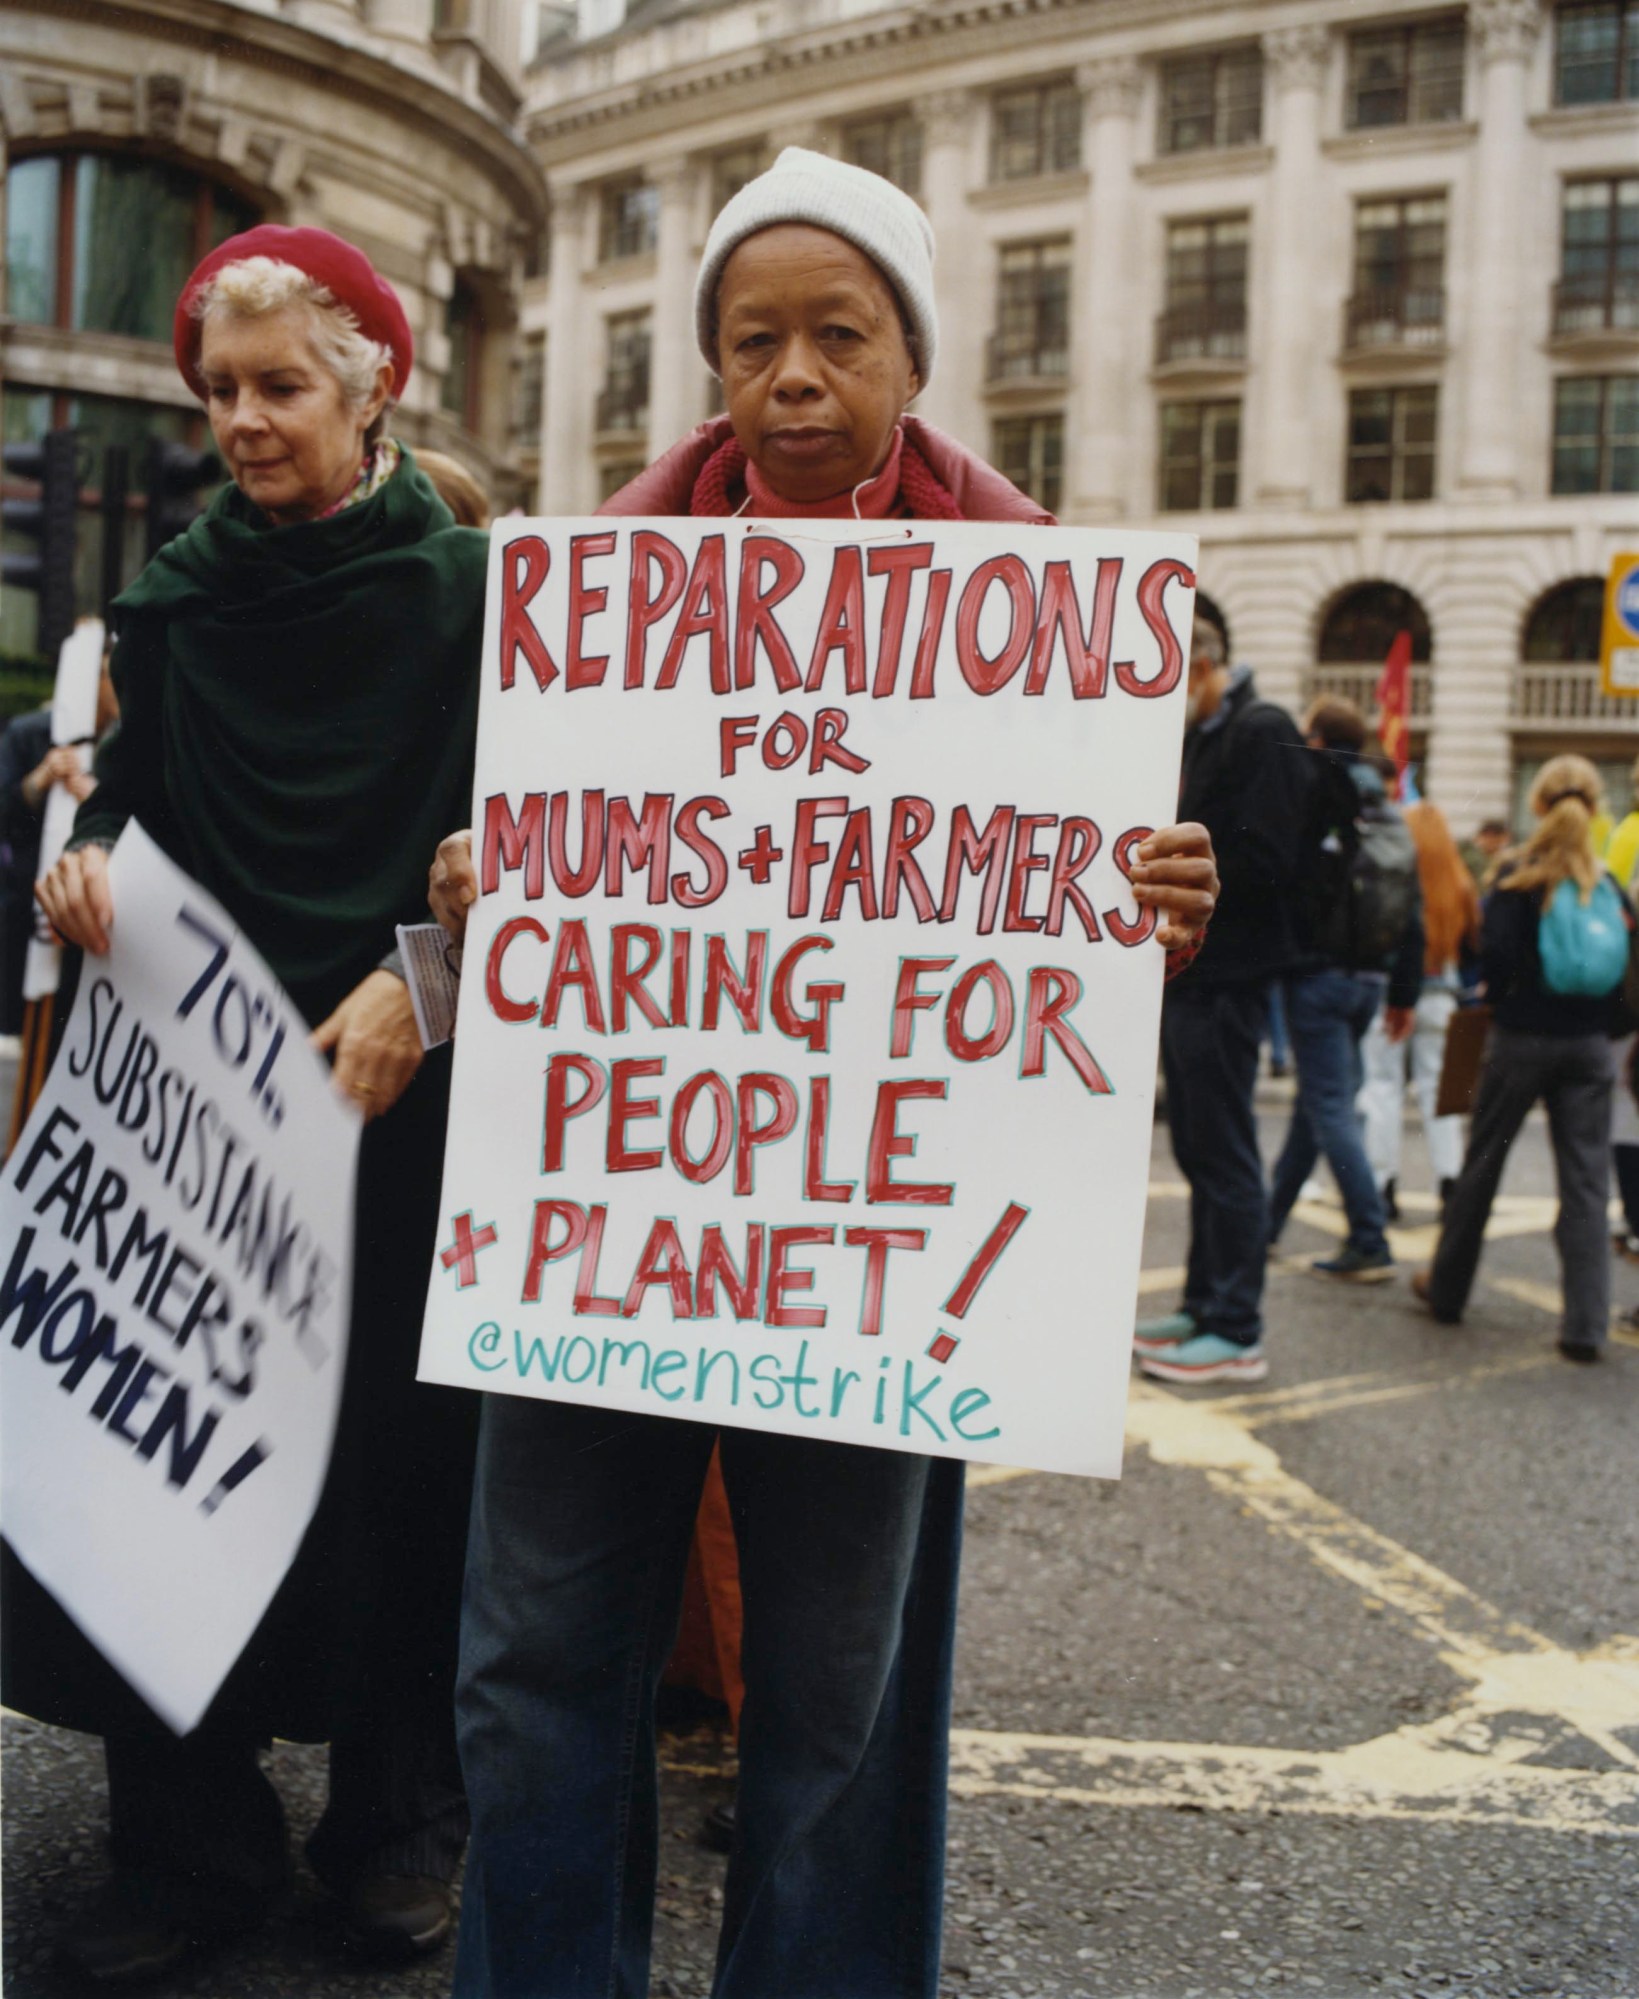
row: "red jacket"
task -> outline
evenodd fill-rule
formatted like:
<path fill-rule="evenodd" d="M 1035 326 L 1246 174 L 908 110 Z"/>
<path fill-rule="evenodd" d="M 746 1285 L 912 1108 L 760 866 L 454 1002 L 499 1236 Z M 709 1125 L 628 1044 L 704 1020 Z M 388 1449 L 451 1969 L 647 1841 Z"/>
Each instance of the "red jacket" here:
<path fill-rule="evenodd" d="M 955 500 L 965 519 L 997 522 L 1016 521 L 1045 526 L 1055 525 L 1055 518 L 966 447 L 915 416 L 902 418 L 907 441 L 915 445 Z M 694 485 L 705 463 L 733 434 L 727 415 L 714 418 L 693 430 L 602 504 L 599 514 L 622 516 L 689 516 Z"/>

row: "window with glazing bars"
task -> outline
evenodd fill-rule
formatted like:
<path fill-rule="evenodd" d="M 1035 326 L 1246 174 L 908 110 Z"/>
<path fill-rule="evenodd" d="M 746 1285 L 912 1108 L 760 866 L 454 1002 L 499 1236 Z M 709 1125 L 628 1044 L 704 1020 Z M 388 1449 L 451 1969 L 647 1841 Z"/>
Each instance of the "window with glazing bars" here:
<path fill-rule="evenodd" d="M 1554 91 L 1556 104 L 1568 106 L 1639 98 L 1639 0 L 1569 0 L 1556 9 Z"/>
<path fill-rule="evenodd" d="M 605 379 L 597 401 L 597 427 L 600 432 L 643 429 L 647 423 L 650 381 L 651 317 L 647 310 L 610 316 L 606 323 L 607 353 Z"/>
<path fill-rule="evenodd" d="M 1157 149 L 1165 154 L 1257 143 L 1262 133 L 1263 62 L 1261 49 L 1254 44 L 1176 58 L 1162 64 Z"/>
<path fill-rule="evenodd" d="M 1407 24 L 1360 29 L 1349 36 L 1346 120 L 1352 129 L 1458 120 L 1462 115 L 1465 27 L 1462 15 L 1452 15 Z"/>
<path fill-rule="evenodd" d="M 1561 272 L 1555 298 L 1554 331 L 1559 334 L 1606 330 L 1639 330 L 1639 173 L 1568 183 L 1563 193 Z"/>
<path fill-rule="evenodd" d="M 1057 412 L 996 420 L 992 432 L 992 459 L 997 469 L 1049 512 L 1058 512 L 1062 493 L 1064 418 Z"/>
<path fill-rule="evenodd" d="M 1239 360 L 1245 353 L 1249 219 L 1244 213 L 1169 222 L 1166 246 L 1166 293 L 1156 360 L 1206 359 Z"/>
<path fill-rule="evenodd" d="M 1639 493 L 1639 374 L 1561 378 L 1555 385 L 1552 491 L 1556 494 Z"/>
<path fill-rule="evenodd" d="M 899 109 L 850 122 L 842 131 L 842 156 L 845 160 L 883 176 L 915 198 L 921 193 L 922 133 L 921 123 L 910 110 Z"/>
<path fill-rule="evenodd" d="M 717 154 L 711 161 L 711 202 L 713 216 L 743 187 L 762 172 L 768 164 L 767 148 L 759 141 Z"/>
<path fill-rule="evenodd" d="M 1064 78 L 997 93 L 992 102 L 991 181 L 1005 182 L 1074 170 L 1081 165 L 1082 99 L 1073 79 Z"/>
<path fill-rule="evenodd" d="M 632 257 L 651 251 L 655 246 L 658 215 L 658 190 L 642 181 L 625 181 L 606 185 L 600 193 L 599 261 L 604 263 Z"/>
<path fill-rule="evenodd" d="M 1438 336 L 1444 324 L 1444 267 L 1446 232 L 1446 197 L 1441 193 L 1362 200 L 1356 206 L 1353 290 L 1348 305 L 1347 344 L 1351 347 Z"/>
<path fill-rule="evenodd" d="M 1071 242 L 1068 236 L 1003 246 L 1000 251 L 996 331 L 991 338 L 988 375 L 991 381 L 1064 375 L 1068 363 Z"/>
<path fill-rule="evenodd" d="M 1161 405 L 1161 435 L 1159 505 L 1162 510 L 1218 510 L 1237 506 L 1241 403 L 1238 399 L 1207 401 L 1169 402 Z"/>
<path fill-rule="evenodd" d="M 1438 390 L 1434 385 L 1360 389 L 1349 396 L 1345 498 L 1350 502 L 1430 500 L 1434 495 Z"/>

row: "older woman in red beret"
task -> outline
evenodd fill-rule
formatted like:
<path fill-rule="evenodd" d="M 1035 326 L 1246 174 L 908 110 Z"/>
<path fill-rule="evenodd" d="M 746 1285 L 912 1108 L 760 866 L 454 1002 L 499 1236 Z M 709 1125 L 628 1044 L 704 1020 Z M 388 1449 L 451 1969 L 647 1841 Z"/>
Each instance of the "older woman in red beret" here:
<path fill-rule="evenodd" d="M 912 1454 L 508 1396 L 486 1396 L 463 1616 L 459 1727 L 475 1827 L 455 1979 L 456 1999 L 632 1999 L 646 1990 L 656 1866 L 654 1694 L 676 1621 L 692 1523 L 716 1445 L 734 1525 L 744 1600 L 744 1709 L 737 1818 L 726 1881 L 713 1999 L 932 1999 L 937 1988 L 948 1731 L 962 1505 L 962 1465 Z M 792 147 L 726 205 L 709 235 L 695 293 L 700 350 L 722 381 L 728 414 L 685 438 L 604 507 L 609 513 L 989 520 L 1024 538 L 1051 517 L 958 443 L 906 414 L 936 358 L 931 229 L 918 205 L 877 175 Z M 1181 962 L 1215 906 L 1216 870 L 1205 828 L 1178 825 L 1146 841 L 1134 891 L 1161 916 L 1160 936 Z M 466 836 L 451 836 L 432 868 L 433 908 L 457 932 L 477 892 Z"/>
<path fill-rule="evenodd" d="M 105 852 L 132 817 L 233 914 L 304 1012 L 366 1123 L 359 1169 L 352 1336 L 332 1464 L 310 1531 L 268 1615 L 197 1731 L 178 1740 L 13 1562 L 6 1699 L 45 1719 L 100 1732 L 106 1740 L 115 1876 L 64 1946 L 83 1971 L 106 1983 L 162 1970 L 198 1941 L 260 1918 L 289 1875 L 282 1809 L 257 1757 L 272 1735 L 330 1742 L 329 1804 L 307 1850 L 356 1941 L 408 1953 L 437 1944 L 452 1921 L 449 1888 L 467 1833 L 450 1716 L 459 1580 L 472 1450 L 468 1398 L 414 1383 L 416 1341 L 432 1247 L 448 1072 L 421 1054 L 405 985 L 392 957 L 395 925 L 424 915 L 426 856 L 470 799 L 486 542 L 453 517 L 385 423 L 411 371 L 412 336 L 398 300 L 358 250 L 321 230 L 265 226 L 228 240 L 199 265 L 176 308 L 176 361 L 204 405 L 231 482 L 185 534 L 166 547 L 114 608 L 121 724 L 97 759 L 98 786 L 40 897 L 62 937 L 100 954 L 120 916 L 110 897 Z"/>

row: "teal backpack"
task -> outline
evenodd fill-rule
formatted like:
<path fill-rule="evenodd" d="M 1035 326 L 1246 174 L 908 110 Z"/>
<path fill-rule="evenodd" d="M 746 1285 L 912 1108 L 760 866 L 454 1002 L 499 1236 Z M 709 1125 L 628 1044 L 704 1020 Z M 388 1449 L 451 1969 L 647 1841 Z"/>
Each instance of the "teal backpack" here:
<path fill-rule="evenodd" d="M 1628 966 L 1630 946 L 1628 922 L 1620 893 L 1610 876 L 1601 875 L 1585 903 L 1574 879 L 1561 881 L 1540 917 L 1537 936 L 1543 983 L 1549 991 L 1564 996 L 1607 997 L 1622 985 Z"/>

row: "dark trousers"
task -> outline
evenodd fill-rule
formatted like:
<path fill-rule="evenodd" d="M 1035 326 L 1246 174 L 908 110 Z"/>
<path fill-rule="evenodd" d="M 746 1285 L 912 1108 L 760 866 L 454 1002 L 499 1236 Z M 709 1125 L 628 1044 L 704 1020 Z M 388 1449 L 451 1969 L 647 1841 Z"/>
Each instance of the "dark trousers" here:
<path fill-rule="evenodd" d="M 1639 1144 L 1617 1143 L 1611 1147 L 1618 1191 L 1628 1234 L 1639 1237 Z"/>
<path fill-rule="evenodd" d="M 1608 1144 L 1613 1067 L 1611 1043 L 1603 1036 L 1554 1037 L 1494 1027 L 1481 1079 L 1464 1164 L 1448 1203 L 1432 1270 L 1429 1300 L 1438 1314 L 1460 1315 L 1477 1272 L 1485 1229 L 1511 1144 L 1532 1106 L 1541 1099 L 1547 1107 L 1560 1203 L 1554 1234 L 1560 1259 L 1564 1305 L 1561 1338 L 1573 1344 L 1600 1345 L 1607 1338 L 1610 1286 L 1607 1210 L 1609 1179 Z"/>
<path fill-rule="evenodd" d="M 259 1744 L 242 1730 L 208 1723 L 182 1740 L 159 1728 L 104 1738 L 110 1805 L 110 1845 L 117 1865 L 150 1876 L 156 1904 L 181 1917 L 230 1920 L 254 1918 L 283 1884 L 288 1873 L 283 1807 L 260 1762 Z M 362 1875 L 378 1873 L 453 1878 L 466 1840 L 467 1814 L 454 1747 L 453 1718 L 446 1713 L 440 1726 L 400 1705 L 382 1712 L 369 1729 L 331 1742 L 327 1807 L 307 1846 L 316 1873 L 340 1894 Z"/>
<path fill-rule="evenodd" d="M 963 1467 L 895 1452 L 500 1396 L 485 1397 L 469 1549 L 458 1704 L 461 1756 L 474 1817 L 454 1988 L 460 1999 L 640 1999 L 646 1994 L 657 1859 L 655 1689 L 675 1634 L 689 1539 L 714 1438 L 719 1440 L 745 1595 L 737 1837 L 729 1862 L 714 1992 L 718 1999 L 934 1999 L 938 1975 L 950 1690 Z"/>
<path fill-rule="evenodd" d="M 1267 993 L 1261 985 L 1192 986 L 1187 982 L 1167 993 L 1163 1011 L 1161 1041 L 1169 1126 L 1175 1159 L 1191 1189 L 1190 1238 L 1183 1304 L 1202 1329 L 1249 1346 L 1261 1339 L 1268 1200 L 1257 1139 L 1254 1099 L 1260 1044 L 1266 1027 Z"/>

